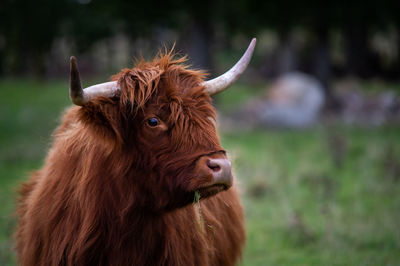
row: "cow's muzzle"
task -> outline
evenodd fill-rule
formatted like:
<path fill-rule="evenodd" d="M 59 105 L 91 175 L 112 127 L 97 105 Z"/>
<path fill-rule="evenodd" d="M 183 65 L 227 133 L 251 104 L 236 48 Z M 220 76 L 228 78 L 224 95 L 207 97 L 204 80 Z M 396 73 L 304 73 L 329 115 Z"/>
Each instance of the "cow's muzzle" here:
<path fill-rule="evenodd" d="M 196 170 L 198 178 L 196 178 L 195 190 L 199 191 L 202 197 L 208 197 L 217 194 L 217 193 L 228 189 L 232 186 L 233 182 L 232 170 L 231 163 L 227 158 L 224 152 L 217 152 L 217 153 L 202 156 L 196 163 Z"/>
<path fill-rule="evenodd" d="M 228 188 L 232 186 L 232 180 L 231 163 L 228 159 L 224 158 L 219 158 L 217 159 L 211 158 L 206 161 L 206 164 L 209 170 L 213 177 L 213 185 L 221 185 L 225 187 L 226 188 Z"/>

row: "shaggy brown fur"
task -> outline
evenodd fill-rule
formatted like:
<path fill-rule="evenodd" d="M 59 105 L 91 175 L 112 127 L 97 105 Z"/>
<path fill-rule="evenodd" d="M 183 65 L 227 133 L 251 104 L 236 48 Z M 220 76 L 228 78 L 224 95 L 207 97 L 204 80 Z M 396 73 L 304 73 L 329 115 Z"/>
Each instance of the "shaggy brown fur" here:
<path fill-rule="evenodd" d="M 65 112 L 61 124 L 55 132 L 53 145 L 48 154 L 43 168 L 34 173 L 29 181 L 21 187 L 18 211 L 19 222 L 16 234 L 18 258 L 21 265 L 183 265 L 233 265 L 240 257 L 245 238 L 242 209 L 235 187 L 201 200 L 201 215 L 193 202 L 194 192 L 210 177 L 199 176 L 195 170 L 195 162 L 204 155 L 214 156 L 226 153 L 222 148 L 212 121 L 215 117 L 215 112 L 211 104 L 211 99 L 200 85 L 203 77 L 202 73 L 190 70 L 183 66 L 184 59 L 173 59 L 170 53 L 157 56 L 152 62 L 139 62 L 133 69 L 125 69 L 112 78 L 119 81 L 122 91 L 118 97 L 110 98 L 99 97 L 82 107 L 72 107 Z M 149 117 L 158 117 L 162 123 L 153 129 L 146 122 Z"/>

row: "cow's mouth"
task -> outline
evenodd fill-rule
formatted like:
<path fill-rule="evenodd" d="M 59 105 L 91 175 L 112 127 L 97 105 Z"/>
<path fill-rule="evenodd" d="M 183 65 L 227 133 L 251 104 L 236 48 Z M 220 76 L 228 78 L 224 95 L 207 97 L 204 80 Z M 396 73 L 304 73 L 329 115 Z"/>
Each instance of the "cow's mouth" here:
<path fill-rule="evenodd" d="M 218 193 L 226 190 L 230 188 L 227 185 L 223 184 L 213 184 L 213 185 L 205 187 L 200 188 L 197 190 L 199 193 L 201 198 L 204 198 L 212 196 Z"/>

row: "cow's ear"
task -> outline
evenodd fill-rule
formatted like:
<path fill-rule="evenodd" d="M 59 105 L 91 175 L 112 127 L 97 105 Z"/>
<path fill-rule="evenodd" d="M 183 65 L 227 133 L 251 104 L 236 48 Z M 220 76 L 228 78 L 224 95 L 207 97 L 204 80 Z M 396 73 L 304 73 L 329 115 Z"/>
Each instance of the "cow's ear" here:
<path fill-rule="evenodd" d="M 122 126 L 123 122 L 122 120 L 121 113 L 118 106 L 118 98 L 97 97 L 99 98 L 94 99 L 83 106 L 78 110 L 79 114 L 79 120 L 90 127 L 96 134 L 102 131 L 102 135 L 112 138 L 118 142 L 123 143 L 123 130 Z"/>
<path fill-rule="evenodd" d="M 124 69 L 117 75 L 113 76 L 112 80 L 117 80 L 120 87 L 121 87 L 120 100 L 120 104 L 124 106 L 130 106 L 135 113 L 139 109 L 143 108 L 146 103 L 154 93 L 160 81 L 161 76 L 163 72 L 158 66 L 153 67 L 149 67 L 145 69 L 134 68 L 130 69 Z"/>

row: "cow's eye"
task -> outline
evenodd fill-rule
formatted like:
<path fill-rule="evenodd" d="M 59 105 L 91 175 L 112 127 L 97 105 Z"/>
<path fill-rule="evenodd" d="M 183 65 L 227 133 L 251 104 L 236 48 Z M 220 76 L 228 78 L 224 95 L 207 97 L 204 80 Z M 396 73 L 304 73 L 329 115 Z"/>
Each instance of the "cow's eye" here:
<path fill-rule="evenodd" d="M 159 120 L 156 118 L 151 118 L 147 120 L 148 125 L 152 127 L 154 127 L 158 125 L 159 125 Z"/>

